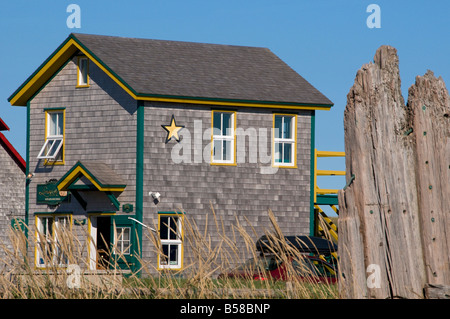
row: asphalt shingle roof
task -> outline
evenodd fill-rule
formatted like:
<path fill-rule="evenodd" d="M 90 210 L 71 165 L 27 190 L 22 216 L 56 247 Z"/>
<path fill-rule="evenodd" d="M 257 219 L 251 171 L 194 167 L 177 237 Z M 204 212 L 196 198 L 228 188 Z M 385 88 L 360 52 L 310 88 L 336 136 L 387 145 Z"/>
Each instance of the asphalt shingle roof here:
<path fill-rule="evenodd" d="M 82 44 L 134 90 L 138 94 L 169 97 L 179 97 L 264 102 L 307 104 L 322 106 L 332 106 L 332 102 L 267 48 L 156 40 L 81 34 L 73 34 Z"/>

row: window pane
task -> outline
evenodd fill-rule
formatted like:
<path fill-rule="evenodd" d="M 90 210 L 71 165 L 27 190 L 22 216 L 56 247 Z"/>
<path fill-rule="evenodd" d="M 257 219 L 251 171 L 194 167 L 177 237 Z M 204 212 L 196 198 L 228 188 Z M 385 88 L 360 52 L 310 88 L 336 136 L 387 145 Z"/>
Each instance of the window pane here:
<path fill-rule="evenodd" d="M 57 113 L 58 122 L 56 134 L 62 136 L 63 134 L 63 113 Z"/>
<path fill-rule="evenodd" d="M 49 124 L 48 132 L 48 136 L 62 136 L 63 134 L 63 113 L 59 112 L 52 112 L 50 113 L 49 114 L 49 121 L 48 126 Z"/>
<path fill-rule="evenodd" d="M 283 134 L 283 138 L 290 139 L 292 138 L 292 117 L 284 117 Z"/>
<path fill-rule="evenodd" d="M 169 259 L 170 265 L 178 265 L 178 245 L 169 245 Z"/>
<path fill-rule="evenodd" d="M 274 152 L 275 160 L 274 158 L 275 163 L 281 163 L 282 157 L 282 148 L 283 144 L 281 143 L 275 143 L 274 148 Z"/>
<path fill-rule="evenodd" d="M 292 150 L 292 144 L 288 143 L 284 143 L 284 147 L 283 160 L 284 163 L 292 163 L 292 156 L 291 158 Z"/>
<path fill-rule="evenodd" d="M 122 228 L 121 231 L 122 234 L 121 239 L 123 242 L 129 243 L 130 239 L 130 228 L 126 227 L 127 228 Z"/>
<path fill-rule="evenodd" d="M 169 238 L 168 233 L 169 222 L 169 218 L 166 216 L 160 216 L 160 239 L 164 240 Z"/>
<path fill-rule="evenodd" d="M 163 245 L 162 246 L 162 250 L 163 254 L 161 255 L 160 256 L 160 264 L 163 265 L 167 265 L 167 260 L 169 253 L 169 245 L 165 245 L 167 244 Z"/>
<path fill-rule="evenodd" d="M 213 149 L 213 159 L 216 160 L 222 160 L 222 140 L 214 140 Z"/>
<path fill-rule="evenodd" d="M 230 161 L 232 160 L 232 142 L 230 141 L 223 141 L 223 160 Z"/>
<path fill-rule="evenodd" d="M 170 236 L 169 236 L 171 240 L 175 240 L 178 239 L 178 217 L 172 217 L 170 220 Z"/>
<path fill-rule="evenodd" d="M 80 77 L 79 79 L 80 83 L 78 84 L 82 85 L 86 85 L 87 83 L 87 66 L 88 60 L 83 58 L 79 60 L 79 67 Z"/>
<path fill-rule="evenodd" d="M 214 112 L 213 115 L 213 135 L 222 135 L 221 130 L 221 113 L 219 112 Z"/>
<path fill-rule="evenodd" d="M 282 116 L 275 116 L 275 128 L 274 130 L 275 138 L 281 138 L 282 136 Z"/>
<path fill-rule="evenodd" d="M 222 113 L 223 119 L 223 130 L 222 135 L 231 136 L 233 132 L 232 125 L 232 113 Z"/>
<path fill-rule="evenodd" d="M 49 118 L 50 116 L 50 123 L 49 134 L 50 136 L 54 136 L 57 135 L 57 113 L 50 113 Z"/>
<path fill-rule="evenodd" d="M 58 152 L 59 147 L 62 143 L 62 140 L 58 139 L 56 140 L 50 141 L 48 145 L 48 151 L 46 152 L 48 157 L 55 157 L 57 154 L 57 150 Z"/>

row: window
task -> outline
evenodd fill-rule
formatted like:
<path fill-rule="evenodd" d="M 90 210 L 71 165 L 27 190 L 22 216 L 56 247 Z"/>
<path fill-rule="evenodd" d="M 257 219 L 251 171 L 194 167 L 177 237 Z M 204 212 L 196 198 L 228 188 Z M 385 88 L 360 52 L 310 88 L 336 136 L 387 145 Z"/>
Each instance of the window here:
<path fill-rule="evenodd" d="M 274 122 L 273 155 L 273 161 L 274 166 L 285 167 L 296 167 L 296 115 L 288 115 L 274 114 Z"/>
<path fill-rule="evenodd" d="M 159 261 L 159 268 L 172 269 L 178 269 L 182 268 L 182 216 L 173 213 L 171 214 L 159 214 L 159 233 L 162 251 L 161 252 L 158 259 Z"/>
<path fill-rule="evenodd" d="M 116 232 L 115 237 L 117 241 L 116 245 L 115 246 L 115 254 L 126 255 L 130 255 L 131 239 L 131 228 L 129 227 L 116 227 Z"/>
<path fill-rule="evenodd" d="M 37 159 L 43 159 L 62 162 L 63 160 L 63 151 L 62 153 L 64 138 L 64 110 L 52 110 L 50 111 L 46 111 L 46 128 L 45 135 L 46 137 L 45 142 L 38 155 Z"/>
<path fill-rule="evenodd" d="M 212 164 L 236 164 L 235 157 L 235 112 L 225 111 L 212 111 L 212 125 L 213 129 L 212 136 Z"/>
<path fill-rule="evenodd" d="M 71 219 L 69 216 L 38 216 L 36 219 L 37 232 L 36 259 L 36 263 L 38 267 L 47 267 L 54 266 L 63 267 L 68 265 L 68 255 L 70 252 L 70 244 L 71 240 L 68 236 L 68 230 L 70 229 Z"/>
<path fill-rule="evenodd" d="M 77 87 L 88 87 L 89 85 L 89 59 L 86 57 L 78 57 L 77 74 Z"/>

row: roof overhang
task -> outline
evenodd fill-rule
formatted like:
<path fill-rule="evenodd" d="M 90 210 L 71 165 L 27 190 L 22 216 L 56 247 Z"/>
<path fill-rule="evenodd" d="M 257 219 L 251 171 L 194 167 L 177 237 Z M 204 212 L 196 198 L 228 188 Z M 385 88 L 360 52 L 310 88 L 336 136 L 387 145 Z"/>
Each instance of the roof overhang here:
<path fill-rule="evenodd" d="M 80 162 L 79 160 L 57 183 L 57 187 L 59 191 L 65 191 L 70 190 L 81 177 L 85 177 L 92 183 L 94 190 L 106 192 L 120 192 L 124 191 L 126 184 L 124 180 L 113 171 L 107 164 L 100 162 L 88 161 Z"/>
<path fill-rule="evenodd" d="M 246 107 L 271 108 L 298 110 L 329 110 L 334 104 L 320 104 L 296 103 L 269 101 L 256 101 L 224 99 L 215 99 L 199 97 L 183 96 L 172 96 L 141 93 L 137 92 L 117 74 L 103 62 L 90 50 L 78 40 L 74 34 L 71 34 L 44 62 L 7 100 L 14 106 L 25 106 L 34 96 L 70 58 L 80 51 L 101 69 L 115 82 L 121 87 L 135 100 L 180 103 Z"/>

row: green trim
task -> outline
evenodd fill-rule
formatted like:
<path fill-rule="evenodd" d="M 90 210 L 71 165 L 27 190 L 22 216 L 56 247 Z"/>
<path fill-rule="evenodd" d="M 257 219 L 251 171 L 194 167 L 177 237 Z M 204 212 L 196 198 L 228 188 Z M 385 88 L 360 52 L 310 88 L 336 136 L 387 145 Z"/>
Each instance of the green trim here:
<path fill-rule="evenodd" d="M 114 206 L 117 210 L 120 210 L 120 203 L 116 197 L 112 192 L 108 191 L 106 192 L 105 192 L 107 196 L 110 200 Z"/>
<path fill-rule="evenodd" d="M 54 56 L 65 46 L 67 42 L 69 42 L 72 37 L 72 35 L 70 35 L 47 59 L 31 74 L 19 88 L 15 90 L 13 94 L 8 98 L 8 102 L 10 102 L 19 91 L 38 73 Z M 32 99 L 31 97 L 30 100 Z"/>
<path fill-rule="evenodd" d="M 65 211 L 61 212 L 57 211 L 59 212 L 34 212 L 33 215 L 46 215 L 50 216 L 59 215 L 71 215 L 74 213 L 70 211 Z"/>
<path fill-rule="evenodd" d="M 43 110 L 44 112 L 51 111 L 55 111 L 64 110 L 67 108 L 65 107 L 55 107 L 53 108 L 44 108 Z"/>
<path fill-rule="evenodd" d="M 81 42 L 74 34 L 70 34 L 68 38 L 35 70 L 32 75 L 28 77 L 26 81 L 8 98 L 9 103 L 15 96 L 62 48 L 71 40 L 75 42 L 85 51 L 95 59 L 98 63 L 115 77 L 118 81 L 135 95 L 137 99 L 142 98 L 180 99 L 195 101 L 206 101 L 217 102 L 234 103 L 249 104 L 272 105 L 299 107 L 314 107 L 327 109 L 333 106 L 333 103 L 329 104 L 306 103 L 292 102 L 265 101 L 255 100 L 246 100 L 236 99 L 218 98 L 204 97 L 190 96 L 172 95 L 158 94 L 138 93 L 122 78 L 109 67 L 96 55 Z M 78 53 L 76 51 L 67 62 L 66 60 L 62 67 Z M 53 76 L 36 92 L 39 92 L 54 76 Z M 34 93 L 30 99 L 31 100 L 37 93 Z M 59 68 L 55 75 L 59 72 L 61 68 Z"/>
<path fill-rule="evenodd" d="M 27 240 L 26 243 L 26 247 L 28 250 L 28 239 L 29 217 L 29 185 L 31 181 L 28 177 L 30 170 L 29 164 L 30 162 L 30 109 L 31 109 L 30 105 L 30 101 L 28 101 L 27 104 L 27 117 L 26 140 L 26 170 L 25 177 L 26 175 L 25 192 L 25 216 L 24 216 L 26 228 L 25 229 L 25 236 Z"/>
<path fill-rule="evenodd" d="M 316 197 L 316 204 L 321 205 L 338 205 L 338 199 L 337 195 L 321 195 L 317 194 Z"/>
<path fill-rule="evenodd" d="M 137 101 L 137 113 L 136 146 L 136 187 L 135 210 L 135 214 L 136 220 L 142 223 L 143 221 L 143 205 L 144 183 L 144 144 L 145 110 L 143 101 Z M 139 222 L 135 224 L 138 240 L 138 246 L 141 251 L 137 253 L 142 254 L 142 226 Z M 139 258 L 136 258 L 136 264 L 135 269 L 142 269 L 139 262 Z M 136 275 L 140 276 L 141 272 L 140 270 Z"/>
<path fill-rule="evenodd" d="M 300 107 L 303 106 L 307 107 L 328 108 L 332 107 L 335 104 L 328 104 L 308 103 L 290 102 L 270 101 L 254 100 L 232 99 L 223 98 L 201 97 L 191 96 L 171 95 L 155 94 L 135 93 L 137 97 L 146 98 L 146 97 L 150 98 L 173 99 L 177 99 L 197 101 L 203 101 L 222 102 L 231 103 L 254 104 L 269 105 L 292 106 L 296 106 Z"/>
<path fill-rule="evenodd" d="M 314 197 L 315 183 L 314 178 L 315 168 L 314 170 L 315 162 L 315 111 L 311 111 L 311 133 L 310 166 L 310 236 L 314 236 L 315 221 L 314 206 Z"/>
<path fill-rule="evenodd" d="M 138 95 L 138 93 L 125 81 L 116 73 L 110 68 L 90 50 L 79 40 L 78 40 L 74 34 L 72 34 L 69 36 L 87 52 L 93 57 L 106 69 L 115 77 L 125 86 L 132 92 L 136 95 Z"/>

